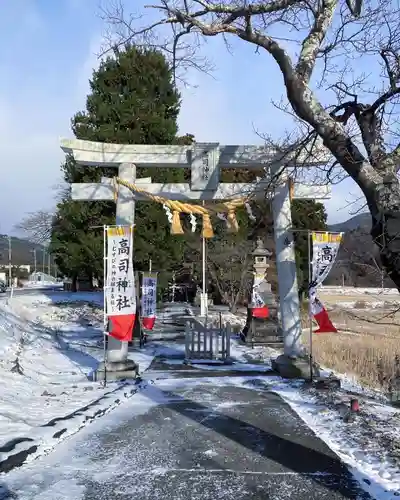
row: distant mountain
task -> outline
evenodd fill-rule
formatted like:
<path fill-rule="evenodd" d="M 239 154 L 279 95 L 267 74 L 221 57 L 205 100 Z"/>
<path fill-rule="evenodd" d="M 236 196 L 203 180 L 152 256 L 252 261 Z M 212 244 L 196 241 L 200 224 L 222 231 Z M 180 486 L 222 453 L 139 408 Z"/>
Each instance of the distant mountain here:
<path fill-rule="evenodd" d="M 328 226 L 329 231 L 336 232 L 346 232 L 361 229 L 365 230 L 369 232 L 371 228 L 371 217 L 369 213 L 361 213 L 343 222 L 329 225 Z"/>
<path fill-rule="evenodd" d="M 336 262 L 325 283 L 328 285 L 341 285 L 365 287 L 379 287 L 383 286 L 391 288 L 396 286 L 394 284 L 381 268 L 378 249 L 374 243 L 370 234 L 371 226 L 371 216 L 367 213 L 361 213 L 341 223 L 329 225 L 328 230 L 336 232 L 343 232 L 344 234 L 342 242 Z"/>
<path fill-rule="evenodd" d="M 34 256 L 33 252 L 36 248 L 37 258 L 37 262 L 40 263 L 42 258 L 43 246 L 31 242 L 25 239 L 15 237 L 11 237 L 12 261 L 14 265 L 34 265 Z M 0 265 L 8 265 L 9 241 L 7 235 L 0 235 Z"/>

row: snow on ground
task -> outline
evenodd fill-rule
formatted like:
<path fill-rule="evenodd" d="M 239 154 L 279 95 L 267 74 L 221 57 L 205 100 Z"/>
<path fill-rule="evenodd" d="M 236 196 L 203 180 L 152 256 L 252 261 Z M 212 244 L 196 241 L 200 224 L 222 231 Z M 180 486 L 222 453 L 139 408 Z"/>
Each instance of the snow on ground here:
<path fill-rule="evenodd" d="M 169 391 L 177 387 L 189 387 L 206 384 L 237 385 L 256 390 L 264 389 L 275 392 L 281 396 L 312 430 L 322 440 L 340 457 L 363 487 L 367 491 L 377 500 L 396 500 L 400 495 L 400 454 L 395 455 L 391 447 L 382 445 L 385 440 L 400 443 L 400 410 L 377 402 L 371 403 L 368 411 L 369 419 L 364 414 L 358 415 L 353 423 L 345 423 L 343 419 L 343 405 L 339 410 L 321 402 L 318 396 L 303 389 L 303 382 L 283 380 L 279 377 L 246 376 L 246 377 L 205 378 L 199 379 L 169 379 L 157 381 L 157 387 Z M 383 439 L 376 439 L 379 432 Z"/>
<path fill-rule="evenodd" d="M 145 414 L 158 405 L 167 403 L 172 399 L 156 390 L 150 385 L 146 385 L 143 390 L 130 399 L 130 403 L 119 407 L 117 418 L 111 413 L 103 417 L 97 424 L 94 437 L 90 427 L 81 430 L 78 438 L 69 440 L 61 447 L 54 450 L 51 455 L 44 457 L 40 460 L 31 460 L 21 468 L 15 469 L 6 475 L 3 482 L 0 473 L 0 499 L 17 498 L 21 500 L 79 500 L 84 498 L 86 488 L 77 481 L 75 475 L 78 470 L 83 476 L 96 481 L 104 480 L 124 471 L 126 462 L 123 453 L 114 460 L 110 457 L 103 466 L 99 468 L 99 462 L 89 460 L 94 448 L 98 448 L 99 444 L 96 440 L 96 434 L 102 431 L 110 432 L 127 423 L 132 417 Z M 40 491 L 39 485 L 42 481 L 48 484 L 46 491 Z M 126 473 L 131 474 L 136 472 L 129 462 L 129 468 Z M 60 469 L 65 476 L 61 481 L 55 478 L 60 474 Z M 7 496 L 10 491 L 16 496 Z M 84 453 L 79 453 L 79 449 L 83 449 Z"/>
<path fill-rule="evenodd" d="M 366 308 L 371 309 L 384 309 L 389 308 L 391 309 L 400 307 L 400 303 L 396 301 L 376 301 L 372 302 L 368 301 L 367 303 L 361 300 L 356 301 L 347 301 L 343 302 L 341 301 L 336 303 L 330 304 L 327 307 L 328 310 L 333 308 L 350 309 L 363 310 L 364 312 Z"/>
<path fill-rule="evenodd" d="M 358 294 L 363 295 L 399 295 L 399 291 L 395 288 L 371 288 L 351 287 L 329 286 L 321 286 L 319 289 L 322 294 L 331 294 L 350 295 L 354 295 Z"/>
<path fill-rule="evenodd" d="M 400 440 L 399 426 L 400 422 L 400 411 L 385 405 L 371 404 L 368 411 L 364 410 L 362 415 L 356 417 L 354 423 L 344 423 L 343 415 L 349 406 L 347 397 L 347 404 L 342 403 L 339 407 L 330 406 L 322 404 L 320 397 L 307 396 L 300 391 L 291 389 L 289 385 L 278 384 L 277 393 L 281 395 L 316 434 L 349 466 L 352 473 L 374 497 L 380 500 L 388 500 L 400 496 L 400 456 L 389 446 L 384 447 L 391 441 L 398 444 Z"/>
<path fill-rule="evenodd" d="M 241 312 L 233 313 L 227 311 L 217 312 L 209 311 L 208 322 L 212 325 L 218 327 L 221 321 L 221 326 L 225 326 L 229 323 L 234 331 L 241 330 L 244 326 L 246 322 L 246 314 Z"/>
<path fill-rule="evenodd" d="M 39 427 L 53 418 L 63 416 L 115 389 L 104 389 L 88 380 L 88 376 L 102 356 L 102 312 L 89 303 L 102 304 L 102 294 L 62 294 L 63 305 L 57 304 L 59 296 L 50 294 L 16 296 L 8 306 L 5 301 L 0 302 L 0 372 L 3 382 L 0 388 L 0 446 L 14 438 L 30 437 L 46 443 L 60 427 L 43 428 Z M 239 376 L 210 378 L 204 377 L 196 379 L 172 379 L 156 381 L 158 387 L 170 390 L 180 384 L 240 384 L 248 388 L 272 390 L 282 396 L 319 437 L 339 455 L 369 492 L 378 500 L 394 500 L 400 496 L 400 411 L 365 394 L 357 395 L 362 410 L 353 423 L 344 423 L 343 416 L 352 395 L 347 391 L 360 392 L 349 380 L 345 385 L 346 391 L 322 393 L 305 388 L 301 383 L 284 381 L 278 377 L 240 376 L 240 370 L 259 371 L 261 362 L 265 370 L 269 369 L 269 359 L 278 353 L 268 348 L 242 346 L 233 338 L 231 352 L 235 360 L 234 365 L 212 367 L 219 371 L 235 369 Z M 167 357 L 183 353 L 184 345 L 171 342 L 164 342 L 154 347 L 150 343 L 141 353 L 133 353 L 143 370 L 149 366 L 155 354 Z M 121 389 L 135 400 L 142 396 L 133 394 L 136 390 L 147 391 L 149 386 L 144 383 L 132 389 Z M 27 444 L 20 443 L 14 450 L 18 451 Z M 0 462 L 9 454 L 0 452 Z M 169 363 L 182 363 L 177 359 L 170 359 Z M 204 370 L 211 369 L 206 366 L 196 365 Z M 82 427 L 82 419 L 76 426 Z"/>
<path fill-rule="evenodd" d="M 31 439 L 42 444 L 53 438 L 57 430 L 65 428 L 65 422 L 59 421 L 57 425 L 43 427 L 54 419 L 66 416 L 104 397 L 104 403 L 96 403 L 91 415 L 112 405 L 113 394 L 117 399 L 130 394 L 120 383 L 108 384 L 107 388 L 90 380 L 90 375 L 103 357 L 102 312 L 97 306 L 102 303 L 102 295 L 98 293 L 36 293 L 27 295 L 15 295 L 11 301 L 0 300 L 0 374 L 2 381 L 0 388 L 0 463 L 11 454 L 27 448 L 26 441 L 14 446 L 12 440 Z M 150 365 L 154 353 L 148 349 L 144 352 L 132 353 L 131 357 L 138 363 L 141 372 Z M 68 426 L 68 433 L 81 426 L 87 415 L 82 415 Z"/>
<path fill-rule="evenodd" d="M 340 374 L 335 373 L 341 380 L 342 390 L 324 392 L 312 390 L 302 392 L 296 384 L 281 380 L 270 389 L 280 394 L 319 437 L 325 441 L 351 468 L 353 472 L 371 494 L 382 500 L 387 500 L 400 497 L 400 409 L 395 409 L 387 403 L 387 399 L 382 394 L 367 390 L 356 381 Z M 231 350 L 233 355 L 238 361 L 251 363 L 251 356 L 258 356 L 260 361 L 264 359 L 267 367 L 270 356 L 274 358 L 281 353 L 270 348 L 260 347 L 252 349 L 233 340 Z M 350 405 L 350 400 L 353 396 L 359 400 L 361 410 L 354 423 L 344 423 L 343 417 Z M 238 324 L 245 321 L 245 316 L 239 315 L 234 321 L 231 313 L 222 313 L 222 323 L 231 322 Z M 246 369 L 246 365 L 234 367 L 238 371 Z M 229 370 L 229 366 L 220 366 L 218 370 Z M 248 364 L 249 372 L 258 365 Z M 269 384 L 273 378 L 268 377 L 263 383 Z M 333 371 L 322 371 L 326 377 Z M 201 369 L 212 369 L 202 365 Z M 218 312 L 214 317 L 219 318 Z"/>
<path fill-rule="evenodd" d="M 58 282 L 55 280 L 53 281 L 29 281 L 25 283 L 24 282 L 23 288 L 26 289 L 58 289 L 62 290 L 64 286 L 63 282 Z"/>
<path fill-rule="evenodd" d="M 111 433 L 114 428 L 124 424 L 133 416 L 146 413 L 155 406 L 173 401 L 173 392 L 182 389 L 186 392 L 196 387 L 237 386 L 257 391 L 268 390 L 279 394 L 314 432 L 319 437 L 340 457 L 363 487 L 375 500 L 397 500 L 400 495 L 400 470 L 386 449 L 378 446 L 373 435 L 367 440 L 360 430 L 360 418 L 353 423 L 345 424 L 339 414 L 306 391 L 301 383 L 286 381 L 274 376 L 264 377 L 260 376 L 206 377 L 195 379 L 165 379 L 155 381 L 143 386 L 140 392 L 133 396 L 127 404 L 119 410 L 116 418 L 111 414 L 104 418 L 96 428 L 97 434 L 101 428 Z M 86 443 L 87 453 L 74 455 L 74 442 L 67 443 L 63 451 L 66 456 L 56 450 L 52 455 L 46 458 L 44 462 L 31 462 L 7 475 L 6 484 L 13 491 L 27 499 L 38 498 L 35 481 L 49 481 L 49 489 L 45 498 L 70 498 L 75 500 L 84 496 L 84 488 L 80 490 L 74 471 L 83 470 L 88 477 L 110 479 L 116 472 L 121 473 L 121 463 L 110 462 L 99 471 L 97 462 L 92 462 L 87 458 L 94 445 L 90 430 L 84 430 L 79 439 L 80 444 Z M 399 415 L 399 411 L 389 407 L 376 405 L 372 410 L 379 418 L 388 419 Z M 215 412 L 224 405 L 235 405 L 235 401 L 218 403 L 215 407 Z M 66 475 L 65 479 L 59 482 L 57 469 L 62 468 Z"/>

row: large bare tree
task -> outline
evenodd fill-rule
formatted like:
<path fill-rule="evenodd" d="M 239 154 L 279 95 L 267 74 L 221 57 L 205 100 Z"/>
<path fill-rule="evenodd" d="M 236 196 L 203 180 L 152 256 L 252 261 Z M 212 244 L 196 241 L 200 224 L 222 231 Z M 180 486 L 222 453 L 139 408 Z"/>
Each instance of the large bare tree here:
<path fill-rule="evenodd" d="M 15 226 L 15 229 L 23 233 L 30 241 L 41 245 L 49 243 L 51 238 L 53 221 L 54 223 L 55 212 L 51 210 L 37 210 L 39 211 L 29 213 L 24 217 L 22 221 Z M 70 186 L 64 183 L 53 186 L 56 191 L 55 201 L 58 203 L 69 196 Z"/>
<path fill-rule="evenodd" d="M 15 228 L 25 234 L 29 240 L 37 244 L 46 244 L 50 241 L 54 216 L 54 214 L 50 212 L 42 210 L 28 214 Z"/>
<path fill-rule="evenodd" d="M 308 138 L 319 138 L 334 157 L 334 165 L 329 166 L 329 174 L 337 164 L 357 183 L 364 195 L 372 217 L 372 236 L 379 247 L 381 260 L 391 278 L 400 290 L 400 187 L 397 175 L 400 163 L 399 124 L 397 118 L 400 90 L 400 10 L 398 0 L 339 0 L 154 0 L 148 8 L 154 12 L 152 22 L 145 21 L 134 13 L 126 11 L 121 3 L 109 5 L 104 12 L 112 28 L 114 49 L 120 44 L 130 42 L 149 45 L 163 49 L 170 54 L 172 62 L 178 69 L 198 65 L 202 38 L 207 37 L 224 36 L 229 49 L 230 38 L 234 37 L 253 45 L 259 53 L 264 52 L 276 62 L 282 75 L 282 88 L 293 116 L 310 130 Z"/>

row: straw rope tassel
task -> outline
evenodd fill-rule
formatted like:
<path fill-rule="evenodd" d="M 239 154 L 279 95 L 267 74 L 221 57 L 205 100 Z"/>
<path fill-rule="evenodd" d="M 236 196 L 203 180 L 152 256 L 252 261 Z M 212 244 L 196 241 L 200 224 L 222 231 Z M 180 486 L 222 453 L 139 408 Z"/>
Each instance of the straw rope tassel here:
<path fill-rule="evenodd" d="M 203 238 L 208 239 L 213 237 L 214 235 L 213 229 L 211 221 L 210 214 L 208 213 L 203 213 L 202 217 L 203 227 L 202 234 Z"/>
<path fill-rule="evenodd" d="M 182 227 L 180 216 L 180 212 L 177 210 L 173 210 L 173 214 L 171 226 L 171 234 L 176 235 L 180 234 L 184 234 L 184 231 Z"/>
<path fill-rule="evenodd" d="M 226 223 L 228 232 L 233 233 L 237 233 L 239 229 L 238 221 L 237 220 L 235 210 L 234 208 L 228 208 L 227 218 Z"/>
<path fill-rule="evenodd" d="M 294 198 L 294 182 L 292 178 L 289 178 L 289 194 L 290 200 L 291 202 Z"/>
<path fill-rule="evenodd" d="M 238 207 L 242 206 L 249 201 L 249 197 L 243 198 L 239 198 L 228 201 L 221 204 L 213 204 L 207 207 L 178 201 L 179 200 L 169 200 L 160 196 L 152 194 L 132 183 L 116 177 L 113 182 L 114 186 L 114 196 L 117 200 L 119 185 L 127 186 L 131 191 L 142 194 L 154 202 L 161 203 L 173 211 L 173 219 L 171 229 L 171 234 L 184 234 L 180 218 L 180 213 L 201 215 L 203 219 L 203 238 L 212 238 L 214 235 L 210 215 L 212 213 L 227 212 L 227 226 L 230 232 L 238 232 L 239 227 L 236 216 L 235 211 Z"/>
<path fill-rule="evenodd" d="M 118 196 L 119 192 L 119 185 L 116 178 L 114 176 L 113 181 L 113 190 L 114 202 L 117 203 Z"/>

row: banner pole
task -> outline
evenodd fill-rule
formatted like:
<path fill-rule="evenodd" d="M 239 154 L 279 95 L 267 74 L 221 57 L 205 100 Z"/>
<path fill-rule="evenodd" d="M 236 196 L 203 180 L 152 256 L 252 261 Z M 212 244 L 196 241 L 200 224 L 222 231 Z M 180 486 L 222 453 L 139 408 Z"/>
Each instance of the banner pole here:
<path fill-rule="evenodd" d="M 140 339 L 139 344 L 141 349 L 144 345 L 145 341 L 145 337 L 143 325 L 143 307 L 142 303 L 143 297 L 143 283 L 144 273 L 145 272 L 141 271 L 137 273 L 137 288 L 136 292 L 138 300 L 138 305 L 137 309 L 139 316 L 139 329 L 140 327 L 139 338 Z"/>
<path fill-rule="evenodd" d="M 312 279 L 312 269 L 311 248 L 311 244 L 310 242 L 312 234 L 309 230 L 307 235 L 308 245 L 308 259 L 309 263 L 308 270 L 309 277 L 308 281 L 309 281 L 308 293 L 309 311 L 308 310 L 309 316 L 309 356 L 310 378 L 311 384 L 313 380 L 313 337 L 312 322 L 310 292 L 310 287 Z"/>
<path fill-rule="evenodd" d="M 104 367 L 104 388 L 107 384 L 107 336 L 106 332 L 107 326 L 106 298 L 107 278 L 107 226 L 104 225 L 103 228 L 103 330 L 103 345 Z"/>

